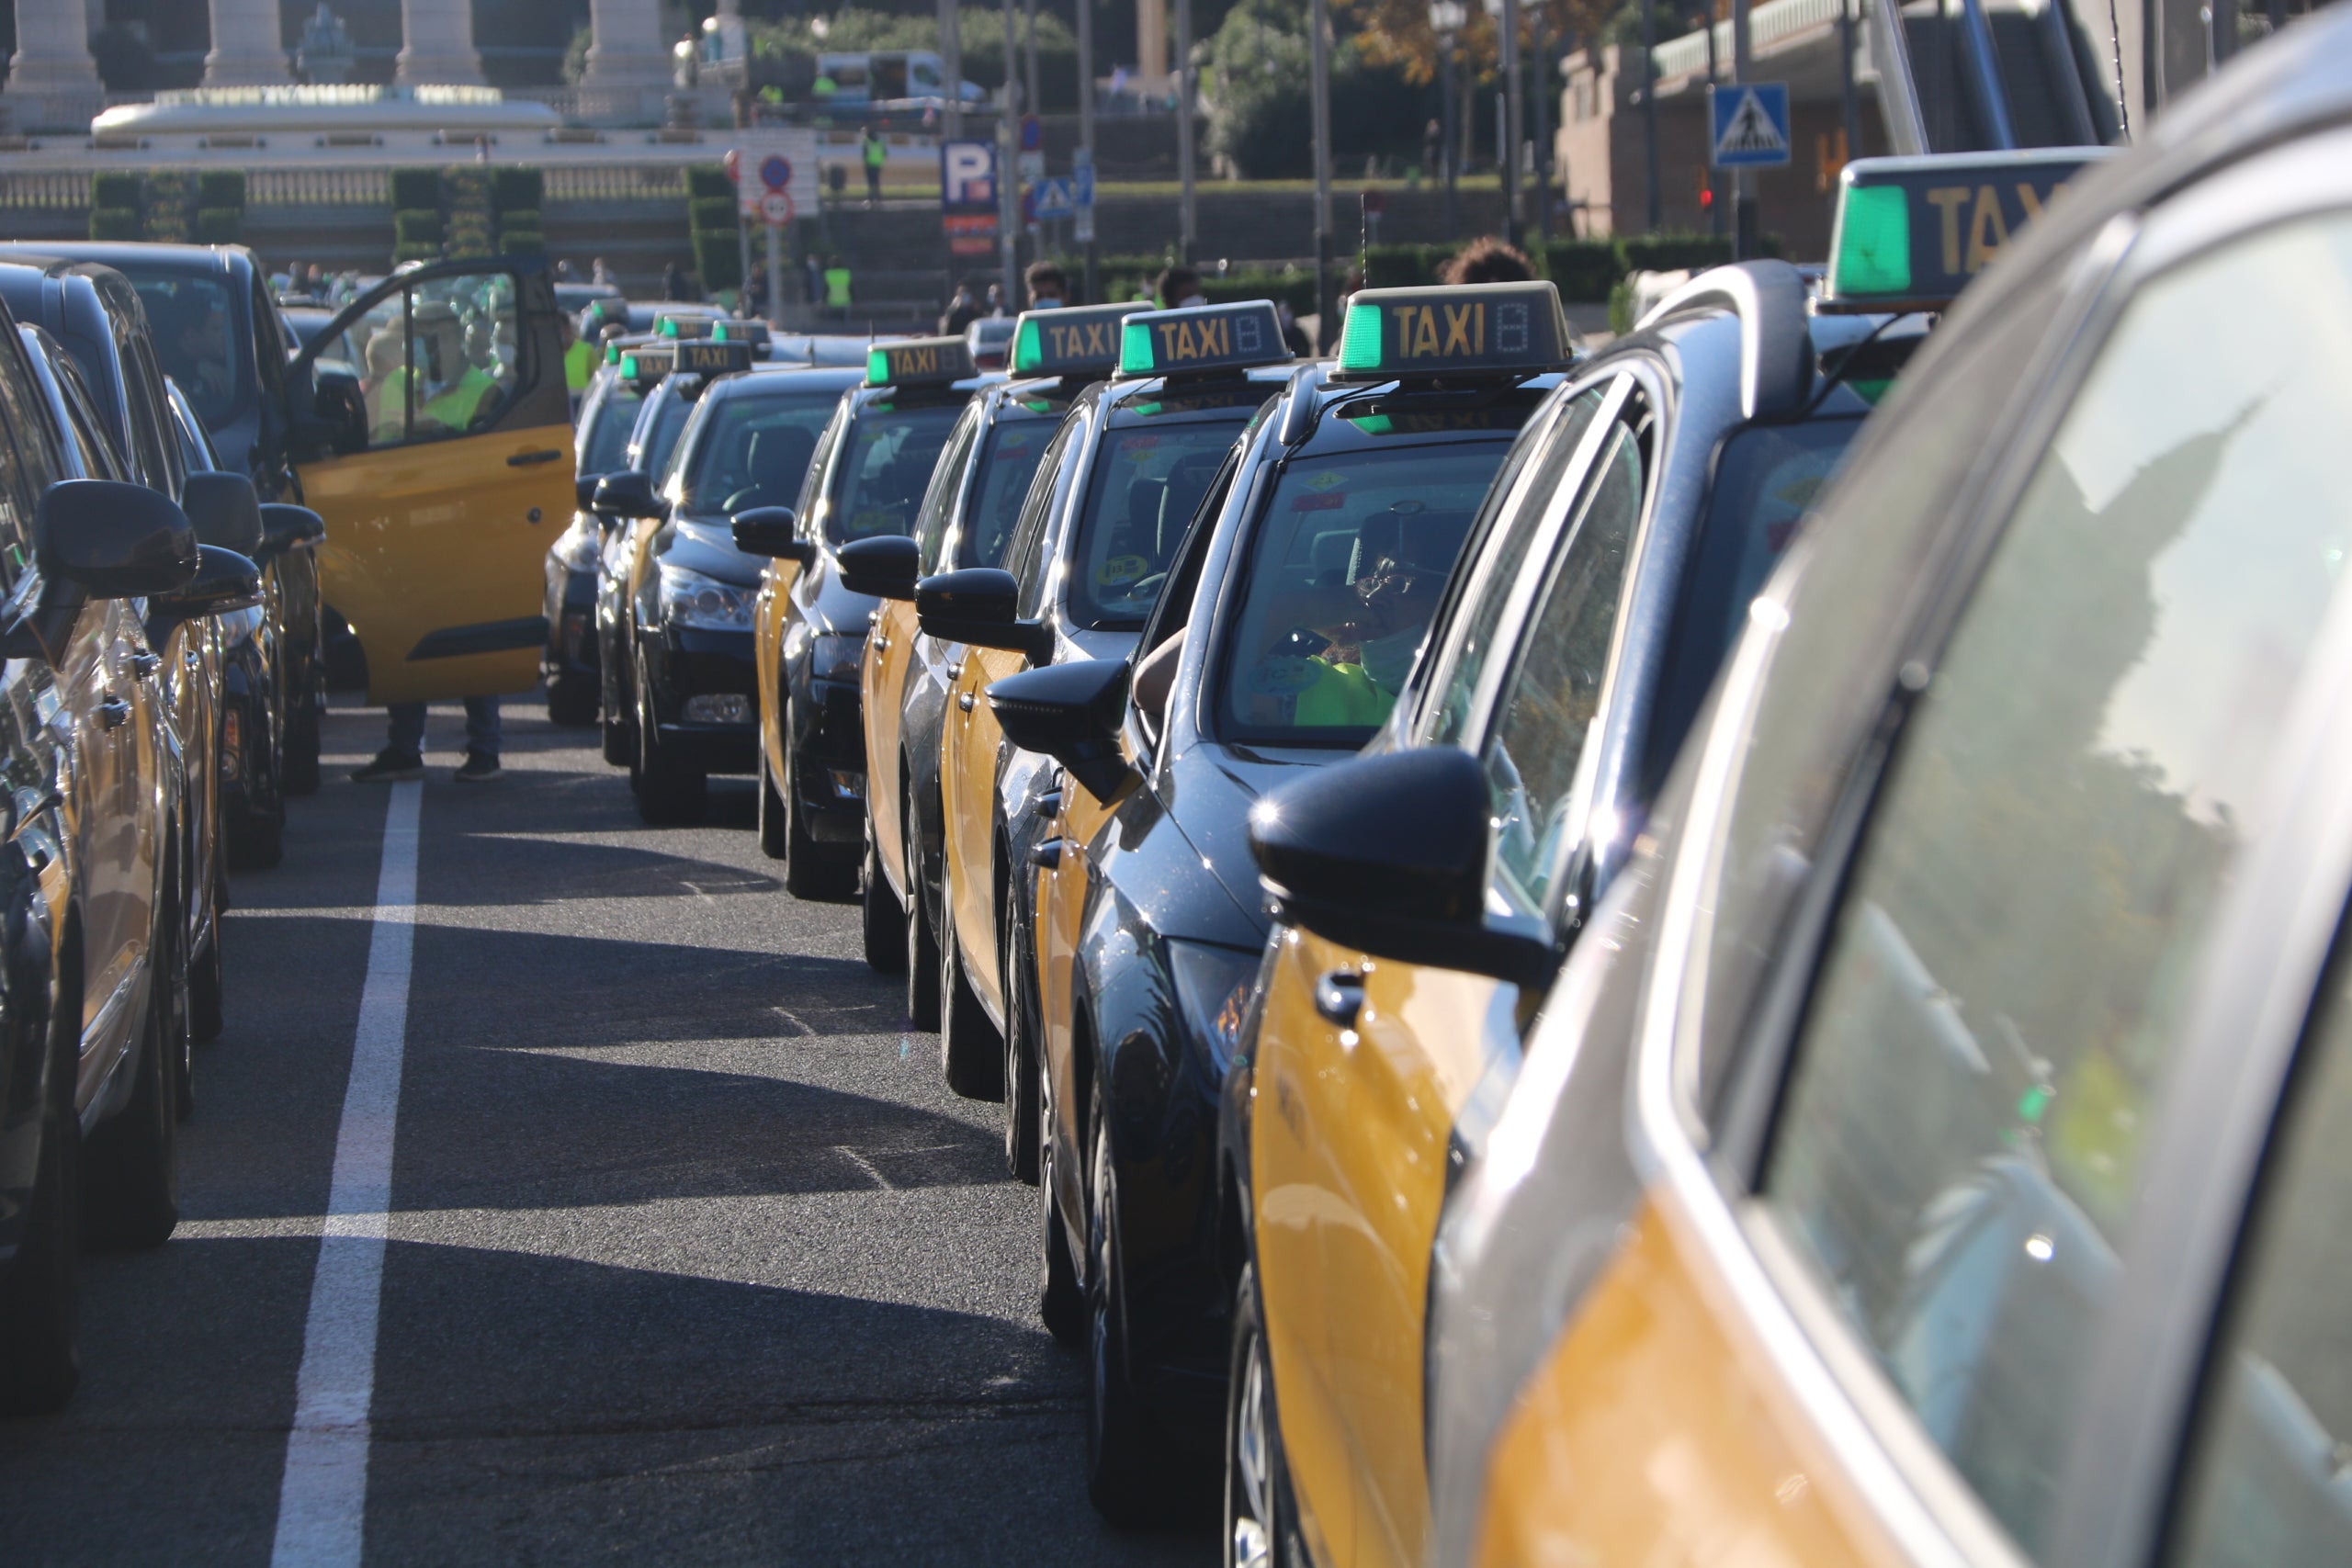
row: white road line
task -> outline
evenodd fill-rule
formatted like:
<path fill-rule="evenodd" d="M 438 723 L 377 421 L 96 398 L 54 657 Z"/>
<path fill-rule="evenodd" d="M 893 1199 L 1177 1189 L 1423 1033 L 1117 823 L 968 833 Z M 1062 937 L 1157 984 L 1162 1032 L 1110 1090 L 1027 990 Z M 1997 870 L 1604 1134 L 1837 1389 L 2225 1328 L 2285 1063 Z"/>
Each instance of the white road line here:
<path fill-rule="evenodd" d="M 874 1180 L 879 1189 L 886 1190 L 896 1190 L 895 1186 L 866 1158 L 854 1148 L 836 1145 L 836 1150 L 843 1155 Z"/>
<path fill-rule="evenodd" d="M 288 1439 L 272 1559 L 273 1568 L 353 1568 L 361 1561 L 379 1303 L 413 942 L 421 784 L 413 781 L 393 785 L 387 815 L 370 949 L 299 1375 L 295 1416 Z"/>

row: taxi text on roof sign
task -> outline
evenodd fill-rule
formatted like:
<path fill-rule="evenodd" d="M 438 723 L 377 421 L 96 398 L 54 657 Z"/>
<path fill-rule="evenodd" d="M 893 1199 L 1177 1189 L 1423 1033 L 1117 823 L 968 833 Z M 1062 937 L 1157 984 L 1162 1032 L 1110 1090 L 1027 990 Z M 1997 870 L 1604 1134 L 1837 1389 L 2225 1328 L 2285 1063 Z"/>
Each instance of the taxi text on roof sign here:
<path fill-rule="evenodd" d="M 657 316 L 654 330 L 658 336 L 673 339 L 696 339 L 711 336 L 713 329 L 712 318 L 701 316 L 677 316 L 664 313 Z"/>
<path fill-rule="evenodd" d="M 719 375 L 747 370 L 752 363 L 752 346 L 749 342 L 734 341 L 684 340 L 676 344 L 674 367 L 678 372 Z"/>
<path fill-rule="evenodd" d="M 1238 303 L 1139 312 L 1125 318 L 1117 370 L 1122 377 L 1178 374 L 1240 368 L 1287 362 L 1291 357 L 1272 301 L 1254 300 Z"/>
<path fill-rule="evenodd" d="M 1827 282 L 1819 304 L 1824 310 L 1938 310 L 1948 305 L 2026 224 L 2037 218 L 2060 186 L 2108 150 L 2087 146 L 1998 153 L 1938 154 L 1854 160 L 1841 173 Z"/>
<path fill-rule="evenodd" d="M 1555 287 L 1546 281 L 1360 290 L 1350 299 L 1334 380 L 1494 375 L 1523 376 L 1565 367 L 1572 359 L 1568 331 Z"/>
<path fill-rule="evenodd" d="M 1069 375 L 1078 373 L 1109 374 L 1119 363 L 1121 323 L 1143 309 L 1132 303 L 1087 307 L 1068 307 L 1025 312 L 1016 321 L 1011 360 L 1012 372 L 1021 376 Z"/>
<path fill-rule="evenodd" d="M 869 354 L 866 381 L 870 387 L 942 385 L 974 377 L 977 373 L 966 339 L 960 336 L 923 338 L 874 347 Z"/>
<path fill-rule="evenodd" d="M 671 373 L 675 364 L 675 346 L 665 345 L 643 345 L 622 352 L 619 357 L 619 373 L 622 378 L 637 382 L 658 381 Z"/>

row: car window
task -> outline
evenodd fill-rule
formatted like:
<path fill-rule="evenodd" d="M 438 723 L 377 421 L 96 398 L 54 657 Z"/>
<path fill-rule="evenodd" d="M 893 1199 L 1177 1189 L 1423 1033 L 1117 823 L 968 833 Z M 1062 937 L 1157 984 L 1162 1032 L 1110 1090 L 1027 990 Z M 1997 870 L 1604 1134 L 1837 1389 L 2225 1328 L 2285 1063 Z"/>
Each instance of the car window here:
<path fill-rule="evenodd" d="M 540 368 L 532 363 L 528 342 L 517 331 L 518 313 L 514 277 L 506 273 L 487 273 L 433 279 L 397 292 L 368 314 L 361 389 L 366 408 L 368 449 L 381 449 L 451 439 L 496 430 L 521 396 L 536 386 Z"/>
<path fill-rule="evenodd" d="M 853 424 L 846 439 L 834 504 L 825 518 L 826 537 L 834 545 L 877 536 L 911 534 L 917 510 L 941 453 L 963 408 L 957 404 L 933 404 L 906 407 L 869 404 Z"/>
<path fill-rule="evenodd" d="M 145 310 L 155 348 L 165 373 L 177 382 L 209 431 L 218 434 L 235 420 L 252 398 L 251 372 L 235 350 L 235 312 L 227 280 L 216 275 L 148 274 L 129 264 L 121 268 L 130 276 Z"/>
<path fill-rule="evenodd" d="M 1018 581 L 1017 613 L 1024 619 L 1035 619 L 1041 614 L 1048 566 L 1044 545 L 1056 495 L 1066 477 L 1063 470 L 1073 464 L 1084 422 L 1074 418 L 1065 421 L 1044 453 L 1023 501 L 1009 552 L 1007 568 Z"/>
<path fill-rule="evenodd" d="M 1562 866 L 1578 766 L 1594 728 L 1635 536 L 1648 491 L 1647 425 L 1636 399 L 1608 431 L 1590 483 L 1524 631 L 1481 757 L 1488 786 L 1496 840 L 1489 884 L 1490 906 L 1522 916 L 1548 916 L 1553 881 Z"/>
<path fill-rule="evenodd" d="M 823 492 L 831 483 L 840 445 L 850 418 L 850 399 L 844 398 L 836 403 L 833 416 L 822 434 L 799 500 L 797 510 L 800 531 L 810 536 L 822 526 L 828 507 Z"/>
<path fill-rule="evenodd" d="M 121 369 L 130 417 L 129 444 L 142 480 L 164 493 L 177 497 L 184 488 L 185 471 L 170 427 L 161 377 L 142 335 L 133 333 L 123 345 Z"/>
<path fill-rule="evenodd" d="M 2261 1194 L 2240 1251 L 2232 1302 L 2210 1360 L 2209 1382 L 2180 1495 L 2183 1519 L 2170 1561 L 2183 1568 L 2267 1568 L 2273 1564 L 2352 1562 L 2352 1486 L 2347 1484 L 2343 1461 L 2352 1441 L 2352 1343 L 2347 1343 L 2346 1304 L 2352 1295 L 2352 991 L 2340 953 L 2332 987 L 2306 1043 L 2271 1148 Z"/>
<path fill-rule="evenodd" d="M 918 514 L 915 535 L 918 541 L 920 572 L 927 576 L 941 570 L 938 564 L 955 500 L 960 491 L 981 415 L 979 403 L 973 403 L 958 422 L 948 445 L 935 467 Z"/>
<path fill-rule="evenodd" d="M 2172 1071 L 2191 976 L 2240 845 L 2263 830 L 2275 745 L 2352 547 L 2352 510 L 2333 456 L 2352 408 L 2352 220 L 2332 219 L 2250 239 L 2150 283 L 2128 308 L 2042 457 L 1901 736 L 1818 969 L 1762 1179 L 1766 1207 L 1936 1443 L 2029 1555 L 2042 1548 L 2065 1460 L 2082 1369 L 2091 1361 L 2142 1176 L 2143 1139 Z M 2208 324 L 2251 292 L 2301 301 L 2298 311 L 2245 313 L 2219 339 Z"/>
<path fill-rule="evenodd" d="M 1542 449 L 1523 458 L 1534 465 L 1517 512 L 1496 525 L 1482 547 L 1470 581 L 1446 617 L 1439 651 L 1431 657 L 1442 659 L 1441 684 L 1423 699 L 1422 739 L 1435 744 L 1464 744 L 1478 688 L 1507 605 L 1521 587 L 1523 565 L 1540 525 L 1571 500 L 1573 490 L 1563 492 L 1569 467 L 1604 401 L 1623 378 L 1602 382 L 1575 396 L 1563 415 L 1552 422 Z M 1506 480 L 1499 477 L 1489 493 L 1489 505 L 1502 503 Z"/>
<path fill-rule="evenodd" d="M 79 448 L 87 477 L 117 480 L 130 479 L 111 441 L 104 434 L 104 427 L 77 366 L 66 355 L 60 355 L 51 364 L 52 372 L 57 378 L 73 443 Z"/>
<path fill-rule="evenodd" d="M 1475 516 L 1510 443 L 1501 438 L 1300 457 L 1288 463 L 1245 538 L 1244 585 L 1224 647 L 1216 696 L 1220 735 L 1262 744 L 1363 744 L 1394 707 Z"/>
<path fill-rule="evenodd" d="M 741 389 L 707 408 L 679 456 L 679 505 L 689 513 L 730 516 L 751 508 L 792 505 L 803 488 L 820 437 L 837 403 L 837 395 Z"/>
<path fill-rule="evenodd" d="M 64 474 L 49 422 L 21 344 L 0 340 L 0 422 L 6 427 L 0 434 L 0 588 L 12 583 L 31 557 L 33 519 L 40 497 Z"/>
<path fill-rule="evenodd" d="M 1067 602 L 1075 625 L 1094 629 L 1139 629 L 1193 514 L 1237 436 L 1256 409 L 1235 409 L 1228 419 L 1107 429 L 1095 454 L 1071 559 Z"/>
<path fill-rule="evenodd" d="M 579 466 L 579 473 L 600 476 L 626 468 L 628 440 L 643 400 L 643 392 L 635 383 L 616 378 L 610 381 L 589 418 Z"/>
<path fill-rule="evenodd" d="M 987 435 L 978 475 L 958 532 L 956 567 L 995 566 L 1004 559 L 1027 494 L 1041 468 L 1056 426 L 1046 420 L 1028 419 L 999 423 Z"/>

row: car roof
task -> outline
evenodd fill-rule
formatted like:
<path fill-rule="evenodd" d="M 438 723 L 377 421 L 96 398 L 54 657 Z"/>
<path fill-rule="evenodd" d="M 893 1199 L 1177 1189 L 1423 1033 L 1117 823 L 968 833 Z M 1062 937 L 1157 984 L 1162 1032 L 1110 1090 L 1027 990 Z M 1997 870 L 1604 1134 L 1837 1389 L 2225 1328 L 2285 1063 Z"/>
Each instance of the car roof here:
<path fill-rule="evenodd" d="M 169 271 L 188 274 L 220 274 L 254 266 L 251 253 L 241 246 L 210 246 L 139 242 L 17 242 L 13 248 L 80 262 L 100 262 L 128 273 Z"/>

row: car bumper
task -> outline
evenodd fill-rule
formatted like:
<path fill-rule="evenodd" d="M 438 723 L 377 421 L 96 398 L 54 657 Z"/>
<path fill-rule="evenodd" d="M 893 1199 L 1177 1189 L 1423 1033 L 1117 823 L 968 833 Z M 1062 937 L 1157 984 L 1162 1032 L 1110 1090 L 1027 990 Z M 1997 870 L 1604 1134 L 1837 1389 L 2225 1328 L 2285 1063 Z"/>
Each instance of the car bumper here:
<path fill-rule="evenodd" d="M 813 840 L 833 843 L 862 843 L 864 834 L 865 773 L 859 688 L 854 682 L 808 681 L 804 697 L 794 703 L 793 770 L 802 818 Z"/>
<path fill-rule="evenodd" d="M 647 644 L 649 693 L 662 748 L 704 772 L 741 773 L 755 771 L 758 703 L 752 633 L 667 627 Z"/>

